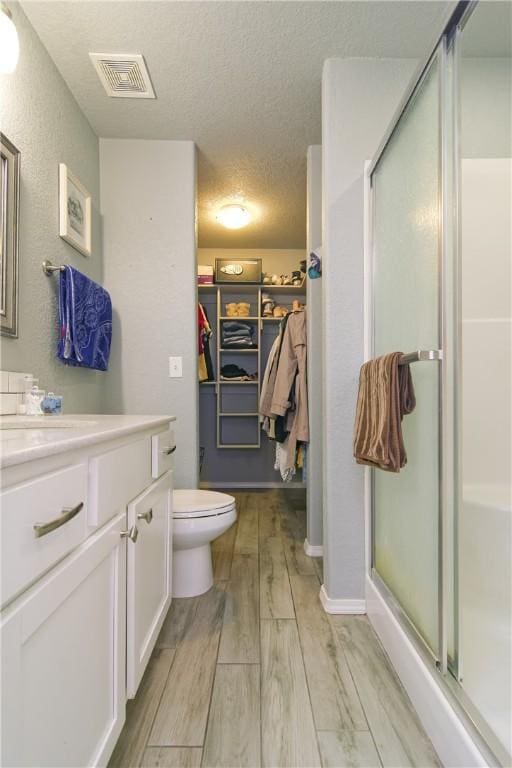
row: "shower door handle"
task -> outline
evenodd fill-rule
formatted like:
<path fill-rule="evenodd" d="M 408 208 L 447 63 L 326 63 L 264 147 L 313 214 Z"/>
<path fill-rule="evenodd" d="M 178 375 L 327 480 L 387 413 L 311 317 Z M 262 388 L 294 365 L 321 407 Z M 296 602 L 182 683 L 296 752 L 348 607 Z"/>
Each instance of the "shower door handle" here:
<path fill-rule="evenodd" d="M 137 514 L 137 519 L 141 520 L 145 520 L 145 521 L 148 525 L 151 524 L 153 517 L 153 511 L 154 510 L 150 509 L 149 510 Z"/>

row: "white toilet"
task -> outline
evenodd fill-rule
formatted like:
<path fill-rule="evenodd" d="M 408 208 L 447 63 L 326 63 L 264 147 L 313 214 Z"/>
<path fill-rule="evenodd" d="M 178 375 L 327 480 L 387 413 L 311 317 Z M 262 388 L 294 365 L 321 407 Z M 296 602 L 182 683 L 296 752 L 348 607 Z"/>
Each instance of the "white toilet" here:
<path fill-rule="evenodd" d="M 213 584 L 213 577 L 210 542 L 217 538 L 230 528 L 237 518 L 235 498 L 227 494 L 204 490 L 187 490 L 173 491 L 173 571 L 172 592 L 174 597 L 192 597 L 206 592 Z"/>

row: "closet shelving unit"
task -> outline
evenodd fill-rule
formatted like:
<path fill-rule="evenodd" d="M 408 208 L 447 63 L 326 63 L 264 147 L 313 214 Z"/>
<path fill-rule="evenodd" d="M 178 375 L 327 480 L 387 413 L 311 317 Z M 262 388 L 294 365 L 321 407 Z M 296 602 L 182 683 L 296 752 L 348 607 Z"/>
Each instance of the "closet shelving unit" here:
<path fill-rule="evenodd" d="M 261 389 L 261 382 L 266 361 L 262 356 L 263 328 L 273 328 L 277 332 L 282 318 L 263 317 L 261 299 L 263 293 L 269 293 L 277 304 L 290 309 L 294 298 L 305 300 L 306 286 L 304 281 L 301 286 L 290 286 L 231 284 L 198 285 L 199 300 L 206 295 L 216 298 L 216 366 L 215 370 L 216 380 L 212 382 L 203 382 L 200 386 L 214 386 L 216 395 L 216 415 L 217 449 L 259 449 L 261 445 L 261 434 L 258 411 Z M 223 349 L 221 346 L 223 322 L 235 320 L 254 324 L 255 330 L 254 335 L 255 347 L 251 349 Z M 233 441 L 226 441 L 222 438 L 227 424 L 231 419 L 253 421 L 251 433 L 257 437 L 251 442 Z M 228 363 L 238 364 L 250 373 L 256 373 L 255 381 L 230 381 L 221 378 L 220 372 L 223 365 Z M 250 315 L 246 317 L 231 317 L 224 313 L 226 303 L 245 301 L 250 304 Z M 253 406 L 250 410 L 237 408 L 229 410 L 227 399 L 237 399 L 236 395 L 244 392 L 252 395 Z"/>

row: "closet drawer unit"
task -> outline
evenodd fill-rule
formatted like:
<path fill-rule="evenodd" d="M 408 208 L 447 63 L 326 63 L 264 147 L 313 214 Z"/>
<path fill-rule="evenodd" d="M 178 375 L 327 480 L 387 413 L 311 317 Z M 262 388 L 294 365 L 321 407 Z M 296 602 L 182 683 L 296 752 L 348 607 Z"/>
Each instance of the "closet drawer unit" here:
<path fill-rule="evenodd" d="M 1 499 L 1 604 L 3 605 L 28 586 L 87 538 L 87 467 L 85 463 L 72 466 L 41 476 L 3 492 Z"/>
<path fill-rule="evenodd" d="M 151 454 L 150 437 L 148 436 L 95 457 L 90 460 L 89 485 L 89 506 L 88 521 L 90 526 L 99 527 L 103 525 L 145 489 L 151 482 Z"/>
<path fill-rule="evenodd" d="M 173 458 L 176 448 L 175 436 L 173 430 L 168 429 L 152 436 L 152 478 L 157 479 L 167 471 L 173 467 Z"/>

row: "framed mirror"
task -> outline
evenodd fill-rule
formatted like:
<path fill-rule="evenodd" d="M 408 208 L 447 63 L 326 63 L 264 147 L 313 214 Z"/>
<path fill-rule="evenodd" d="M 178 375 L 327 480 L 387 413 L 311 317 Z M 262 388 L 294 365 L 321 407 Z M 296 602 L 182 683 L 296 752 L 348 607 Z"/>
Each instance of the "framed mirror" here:
<path fill-rule="evenodd" d="M 18 337 L 18 246 L 20 153 L 17 149 L 4 135 L 0 133 L 0 304 L 1 334 L 7 336 Z"/>

